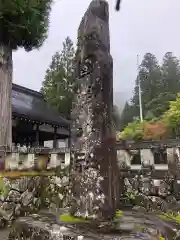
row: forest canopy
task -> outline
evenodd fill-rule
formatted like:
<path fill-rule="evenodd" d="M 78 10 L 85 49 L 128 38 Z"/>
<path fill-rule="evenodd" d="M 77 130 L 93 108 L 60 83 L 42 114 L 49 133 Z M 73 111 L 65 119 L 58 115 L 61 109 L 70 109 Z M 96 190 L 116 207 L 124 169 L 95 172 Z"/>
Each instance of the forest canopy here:
<path fill-rule="evenodd" d="M 180 115 L 180 65 L 179 60 L 172 52 L 168 52 L 163 56 L 163 61 L 161 65 L 158 62 L 154 54 L 150 53 L 146 53 L 139 67 L 139 71 L 137 77 L 135 81 L 135 85 L 132 98 L 126 102 L 120 118 L 121 132 L 117 132 L 117 139 L 133 139 L 137 140 L 160 139 L 170 137 L 176 137 L 179 135 Z M 139 100 L 138 81 L 140 82 L 141 88 L 142 105 L 143 113 L 143 122 L 140 122 L 139 117 Z"/>

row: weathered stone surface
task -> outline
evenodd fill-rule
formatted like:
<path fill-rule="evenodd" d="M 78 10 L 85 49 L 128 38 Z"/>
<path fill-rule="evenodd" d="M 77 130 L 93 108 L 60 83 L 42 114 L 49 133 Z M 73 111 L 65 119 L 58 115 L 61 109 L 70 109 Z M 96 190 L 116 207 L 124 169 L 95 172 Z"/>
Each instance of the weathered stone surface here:
<path fill-rule="evenodd" d="M 115 133 L 112 124 L 113 100 L 113 61 L 110 53 L 109 20 L 108 3 L 104 0 L 93 0 L 86 12 L 79 27 L 78 34 L 78 46 L 76 54 L 76 68 L 75 75 L 77 87 L 77 91 L 72 110 L 72 144 L 71 148 L 72 152 L 72 161 L 74 164 L 74 174 L 76 181 L 72 180 L 74 186 L 72 194 L 73 195 L 72 214 L 90 217 L 111 217 L 118 205 L 119 199 L 119 171 L 117 161 L 117 153 L 115 149 Z M 92 207 L 87 204 L 88 201 Z M 87 182 L 90 183 L 88 188 Z M 93 215 L 96 211 L 96 216 Z M 75 164 L 77 168 L 75 170 Z M 100 209 L 97 211 L 94 209 Z"/>
<path fill-rule="evenodd" d="M 22 202 L 23 206 L 28 206 L 32 201 L 34 196 L 33 192 L 29 192 L 27 189 L 21 196 L 20 201 Z"/>
<path fill-rule="evenodd" d="M 68 180 L 68 175 L 65 173 L 69 172 L 63 170 L 63 175 L 61 172 L 62 169 L 58 169 L 58 177 L 25 177 L 18 179 L 3 179 L 4 185 L 4 191 L 1 190 L 2 194 L 0 201 L 0 228 L 1 228 L 9 224 L 14 220 L 20 216 L 25 216 L 28 214 L 36 212 L 43 208 L 48 208 L 53 206 L 54 210 L 64 206 L 67 204 Z M 1 187 L 2 189 L 2 181 L 1 183 Z"/>
<path fill-rule="evenodd" d="M 19 191 L 11 190 L 10 189 L 8 196 L 7 195 L 6 201 L 11 202 L 18 203 L 20 201 L 21 195 Z"/>
<path fill-rule="evenodd" d="M 160 180 L 152 180 L 152 166 L 148 164 L 142 164 L 141 169 L 134 178 L 131 174 L 124 178 L 125 195 L 123 200 L 125 207 L 132 207 L 136 205 L 131 211 L 119 220 L 119 228 L 121 232 L 121 239 L 159 239 L 157 234 L 156 238 L 152 238 L 151 233 L 154 234 L 161 229 L 160 224 L 163 228 L 169 226 L 162 231 L 169 234 L 169 231 L 176 228 L 176 224 L 174 223 L 169 225 L 169 223 L 155 222 L 155 217 L 163 212 L 177 214 L 180 210 L 180 204 L 178 200 L 179 186 L 178 180 L 175 177 L 177 173 L 172 171 L 160 181 Z M 6 196 L 1 197 L 0 210 L 0 226 L 3 227 L 6 221 L 9 223 L 19 216 L 26 215 L 31 212 L 38 210 L 43 206 L 54 208 L 57 212 L 59 206 L 62 206 L 62 188 L 68 184 L 68 177 L 63 176 L 63 174 L 58 174 L 62 176 L 60 177 L 43 178 L 43 189 L 45 189 L 45 195 L 43 195 L 41 191 L 38 191 L 39 187 L 42 186 L 40 178 L 24 178 L 24 183 L 19 181 L 21 187 L 24 186 L 20 192 L 18 184 L 18 180 L 5 180 L 9 190 Z M 64 224 L 59 225 L 59 224 L 56 220 L 53 224 L 47 215 L 46 218 L 35 218 L 34 215 L 30 217 L 21 218 L 13 228 L 9 239 L 27 239 L 28 236 L 31 240 L 42 239 L 68 239 L 66 238 L 75 239 L 82 235 L 84 239 L 90 239 L 99 236 L 99 233 L 93 230 L 93 235 L 90 228 L 83 234 L 81 229 L 72 232 L 72 226 L 65 228 Z M 95 188 L 93 187 L 101 183 L 99 173 L 96 169 L 89 167 L 87 170 L 85 165 L 85 171 L 78 175 L 76 175 L 77 183 L 80 183 L 85 189 L 80 189 L 81 193 L 79 200 L 79 202 L 75 202 L 74 206 L 81 209 L 81 216 L 87 217 L 83 213 L 87 214 L 86 209 L 98 215 L 99 208 L 94 208 L 102 201 L 98 199 L 93 200 L 93 192 L 96 196 L 104 198 L 101 192 L 97 193 Z M 146 234 L 142 230 L 141 238 L 136 228 L 139 228 L 150 215 Z M 117 239 L 117 236 L 105 235 L 100 234 L 100 239 Z M 68 188 L 64 192 L 65 196 L 68 192 Z M 76 190 L 79 191 L 78 185 L 76 185 Z M 42 203 L 42 198 L 47 204 Z M 147 216 L 147 211 L 152 212 Z M 138 211 L 134 215 L 134 210 Z M 16 197 L 17 202 L 13 201 Z M 143 216 L 139 214 L 143 212 Z M 177 167 L 174 164 L 174 169 Z M 171 237 L 166 239 L 172 239 Z"/>
<path fill-rule="evenodd" d="M 9 240 L 18 239 L 16 240 L 25 239 L 36 240 L 36 239 L 40 240 L 49 239 L 47 240 L 71 239 L 73 240 L 82 238 L 82 232 L 79 231 L 81 230 L 77 230 L 75 225 L 73 224 L 69 227 L 64 224 L 60 223 L 58 219 L 58 215 L 46 212 L 46 214 L 35 214 L 30 217 L 25 217 L 18 220 L 16 222 L 12 228 L 11 231 L 9 235 Z M 91 238 L 89 235 L 87 239 L 93 239 L 94 234 L 93 233 Z"/>
<path fill-rule="evenodd" d="M 161 220 L 158 216 L 150 214 L 139 208 L 131 211 L 123 211 L 121 216 L 115 218 L 114 224 L 106 222 L 99 222 L 99 224 L 94 225 L 90 223 L 85 224 L 81 223 L 64 223 L 59 221 L 59 214 L 48 213 L 48 212 L 41 214 L 35 214 L 29 217 L 25 217 L 17 220 L 13 226 L 10 232 L 8 240 L 20 240 L 24 239 L 35 240 L 65 240 L 69 239 L 74 240 L 91 240 L 96 239 L 113 240 L 117 239 L 140 240 L 149 240 L 170 239 L 174 239 L 179 229 L 179 225 L 172 220 Z M 93 228 L 98 225 L 100 227 Z"/>
<path fill-rule="evenodd" d="M 172 148 L 171 153 L 170 150 L 168 151 L 169 155 L 169 159 L 170 161 L 168 163 L 168 169 L 171 174 L 176 178 L 180 176 L 180 152 L 178 147 L 176 148 Z"/>

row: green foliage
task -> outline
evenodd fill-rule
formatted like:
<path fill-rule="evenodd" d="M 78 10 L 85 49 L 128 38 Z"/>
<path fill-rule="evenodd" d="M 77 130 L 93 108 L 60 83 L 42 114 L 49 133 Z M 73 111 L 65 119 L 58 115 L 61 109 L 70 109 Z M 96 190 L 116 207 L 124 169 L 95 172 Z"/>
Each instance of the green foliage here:
<path fill-rule="evenodd" d="M 176 127 L 180 126 L 180 94 L 178 94 L 176 99 L 175 101 L 171 101 L 170 103 L 170 107 L 168 111 L 164 113 L 163 119 L 164 117 L 164 119 L 167 123 L 170 128 L 173 129 L 178 128 Z"/>
<path fill-rule="evenodd" d="M 180 92 L 180 67 L 179 60 L 170 52 L 168 52 L 164 55 L 163 62 L 161 69 L 162 76 L 161 78 L 162 84 L 161 84 L 164 90 L 164 92 L 176 93 Z"/>
<path fill-rule="evenodd" d="M 63 43 L 63 48 L 61 53 L 57 52 L 53 55 L 51 64 L 50 65 L 46 72 L 45 80 L 44 81 L 42 85 L 41 92 L 43 93 L 45 98 L 49 104 L 67 117 L 69 117 L 72 104 L 72 100 L 74 96 L 75 85 L 75 81 L 73 78 L 73 64 L 75 51 L 74 48 L 73 43 L 69 37 L 67 37 Z"/>
<path fill-rule="evenodd" d="M 34 48 L 40 47 L 46 38 L 48 29 L 49 19 L 49 15 L 50 13 L 52 0 L 0 0 L 0 33 L 1 31 L 0 40 L 1 44 L 8 46 L 12 49 L 16 49 L 19 47 L 24 47 L 28 51 Z"/>
<path fill-rule="evenodd" d="M 138 84 L 140 81 L 141 89 L 142 102 L 143 112 L 143 118 L 149 121 L 153 119 L 161 119 L 162 115 L 170 108 L 169 102 L 175 100 L 177 95 L 180 91 L 180 66 L 179 61 L 171 52 L 167 52 L 164 56 L 162 65 L 160 66 L 156 58 L 153 54 L 149 53 L 145 54 L 139 69 L 138 75 L 135 84 L 134 93 L 130 104 L 126 104 L 122 113 L 121 120 L 124 123 L 121 125 L 125 126 L 134 119 L 139 116 L 139 93 Z"/>
<path fill-rule="evenodd" d="M 128 123 L 132 122 L 133 120 L 135 109 L 135 108 L 126 101 L 125 105 L 120 117 L 120 122 L 121 128 L 124 128 L 127 124 Z"/>
<path fill-rule="evenodd" d="M 143 133 L 143 128 L 144 122 L 142 123 L 139 121 L 135 121 L 131 123 L 130 123 L 125 127 L 123 131 L 119 133 L 117 138 L 119 139 L 130 140 L 138 140 L 142 139 Z"/>
<path fill-rule="evenodd" d="M 143 60 L 139 68 L 139 72 L 135 83 L 134 95 L 132 99 L 132 100 L 134 106 L 138 111 L 136 112 L 136 116 L 139 116 L 139 108 L 138 110 L 139 104 L 139 90 L 138 85 L 140 81 L 141 88 L 142 94 L 141 92 L 143 108 L 144 112 L 144 116 L 146 115 L 147 111 L 151 110 L 147 108 L 146 105 L 150 101 L 160 93 L 161 89 L 160 83 L 161 75 L 160 67 L 156 58 L 153 54 L 147 52 L 144 56 Z"/>
<path fill-rule="evenodd" d="M 167 124 L 164 120 L 154 119 L 149 121 L 144 120 L 143 122 L 137 121 L 130 123 L 125 127 L 123 131 L 118 133 L 117 136 L 117 140 L 121 140 L 119 139 L 126 140 L 136 140 L 134 141 L 141 140 L 159 140 L 167 137 L 169 133 Z"/>
<path fill-rule="evenodd" d="M 169 106 L 170 101 L 175 100 L 176 98 L 176 94 L 174 93 L 166 92 L 162 92 L 164 93 L 160 93 L 156 98 L 154 98 L 146 104 L 146 107 L 152 110 L 150 110 L 152 115 L 149 119 L 149 120 L 156 116 L 158 116 L 156 117 L 162 116 L 163 113 L 168 110 L 170 105 Z M 148 112 L 146 115 L 146 119 L 147 117 Z"/>

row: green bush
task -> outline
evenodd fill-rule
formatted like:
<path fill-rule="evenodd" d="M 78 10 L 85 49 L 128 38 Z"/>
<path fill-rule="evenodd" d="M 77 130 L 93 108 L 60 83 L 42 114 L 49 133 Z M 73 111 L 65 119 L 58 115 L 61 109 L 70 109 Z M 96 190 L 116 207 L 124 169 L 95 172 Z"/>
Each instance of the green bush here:
<path fill-rule="evenodd" d="M 140 121 L 137 121 L 130 123 L 126 126 L 122 132 L 117 133 L 117 140 L 141 140 L 143 135 L 143 130 L 144 122 L 141 123 Z"/>

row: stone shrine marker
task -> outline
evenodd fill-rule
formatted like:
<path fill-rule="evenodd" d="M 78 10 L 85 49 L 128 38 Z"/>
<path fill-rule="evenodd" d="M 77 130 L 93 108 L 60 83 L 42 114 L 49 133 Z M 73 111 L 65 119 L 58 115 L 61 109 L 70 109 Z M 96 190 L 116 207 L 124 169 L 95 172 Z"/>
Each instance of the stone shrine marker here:
<path fill-rule="evenodd" d="M 71 213 L 79 216 L 93 218 L 107 218 L 112 216 L 118 207 L 120 192 L 120 186 L 119 170 L 117 162 L 117 155 L 115 147 L 115 133 L 112 122 L 113 102 L 113 61 L 110 52 L 109 19 L 108 3 L 104 0 L 93 0 L 90 4 L 80 24 L 78 31 L 78 45 L 75 62 L 75 76 L 77 87 L 77 92 L 73 103 L 72 114 L 71 139 L 72 137 L 71 149 L 72 171 L 74 174 L 71 180 L 72 186 L 72 203 Z"/>

